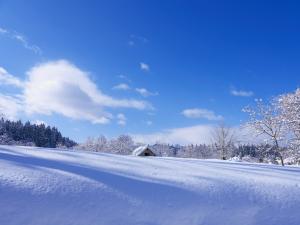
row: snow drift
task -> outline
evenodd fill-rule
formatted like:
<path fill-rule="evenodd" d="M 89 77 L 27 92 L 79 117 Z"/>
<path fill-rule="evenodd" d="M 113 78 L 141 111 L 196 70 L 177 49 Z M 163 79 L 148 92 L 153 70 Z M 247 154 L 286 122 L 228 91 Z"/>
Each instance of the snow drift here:
<path fill-rule="evenodd" d="M 123 156 L 97 153 L 43 149 L 27 147 L 0 146 L 0 224 L 11 225 L 29 224 L 42 225 L 91 225 L 176 225 L 220 225 L 248 225 L 252 224 L 261 225 L 287 224 L 292 225 L 300 225 L 299 209 L 300 201 L 300 168 L 294 167 L 282 167 L 273 165 L 190 159 Z"/>

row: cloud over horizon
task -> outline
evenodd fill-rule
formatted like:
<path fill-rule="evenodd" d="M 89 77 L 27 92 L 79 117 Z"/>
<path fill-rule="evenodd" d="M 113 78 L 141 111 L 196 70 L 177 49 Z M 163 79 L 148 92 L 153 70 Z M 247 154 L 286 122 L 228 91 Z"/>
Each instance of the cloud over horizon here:
<path fill-rule="evenodd" d="M 155 132 L 146 134 L 132 134 L 133 139 L 138 143 L 149 144 L 153 144 L 158 143 L 187 145 L 192 144 L 207 144 L 209 145 L 213 143 L 213 135 L 216 125 L 212 124 L 199 124 L 197 125 L 184 127 L 165 129 L 159 132 Z M 231 127 L 233 132 L 236 143 L 243 144 L 252 144 L 265 143 L 264 137 L 257 137 L 251 129 L 243 127 L 236 126 Z"/>
<path fill-rule="evenodd" d="M 133 139 L 137 142 L 148 144 L 162 143 L 177 144 L 187 145 L 190 144 L 210 144 L 211 142 L 211 134 L 213 127 L 213 125 L 197 125 L 195 126 L 185 127 L 169 129 L 164 130 L 160 132 L 156 132 L 148 134 L 133 134 Z"/>

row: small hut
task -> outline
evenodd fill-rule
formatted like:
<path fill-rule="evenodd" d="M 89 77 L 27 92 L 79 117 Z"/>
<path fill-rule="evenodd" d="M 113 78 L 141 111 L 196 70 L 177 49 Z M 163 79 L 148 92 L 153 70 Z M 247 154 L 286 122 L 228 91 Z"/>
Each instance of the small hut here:
<path fill-rule="evenodd" d="M 148 147 L 150 146 L 141 146 L 137 148 L 133 151 L 132 155 L 137 156 L 156 156 L 154 152 Z"/>

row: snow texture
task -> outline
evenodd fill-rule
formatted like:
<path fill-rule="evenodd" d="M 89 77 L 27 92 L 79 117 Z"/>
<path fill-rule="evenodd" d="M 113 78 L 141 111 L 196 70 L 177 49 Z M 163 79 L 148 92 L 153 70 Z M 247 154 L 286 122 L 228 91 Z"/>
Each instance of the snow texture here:
<path fill-rule="evenodd" d="M 300 201 L 300 167 L 284 167 L 273 165 L 213 160 L 183 159 L 178 158 L 138 157 L 79 151 L 55 150 L 31 147 L 0 146 L 0 224 L 7 225 L 85 225 L 89 224 L 98 225 L 216 225 L 278 225 L 286 224 L 293 225 L 300 225 L 299 209 Z"/>

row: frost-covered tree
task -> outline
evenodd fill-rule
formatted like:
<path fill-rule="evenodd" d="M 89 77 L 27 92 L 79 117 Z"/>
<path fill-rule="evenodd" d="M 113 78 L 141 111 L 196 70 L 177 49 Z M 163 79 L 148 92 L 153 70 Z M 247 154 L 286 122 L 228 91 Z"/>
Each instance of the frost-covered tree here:
<path fill-rule="evenodd" d="M 91 151 L 96 151 L 94 150 L 95 146 L 95 141 L 94 137 L 88 137 L 83 145 L 82 144 L 83 149 Z"/>
<path fill-rule="evenodd" d="M 246 123 L 246 127 L 250 128 L 252 130 L 256 133 L 256 136 L 263 136 L 266 143 L 274 145 L 272 149 L 276 157 L 280 159 L 282 167 L 284 165 L 283 156 L 285 148 L 279 145 L 284 139 L 286 132 L 284 128 L 284 124 L 279 110 L 277 106 L 276 101 L 272 100 L 269 104 L 265 104 L 261 99 L 256 99 L 256 105 L 254 108 L 248 106 L 243 109 L 244 112 L 248 113 L 249 117 L 249 121 Z"/>
<path fill-rule="evenodd" d="M 100 135 L 94 142 L 95 147 L 95 151 L 105 151 L 107 146 L 107 140 L 105 136 L 104 135 Z"/>
<path fill-rule="evenodd" d="M 169 144 L 158 142 L 157 143 L 152 146 L 151 146 L 155 152 L 156 155 L 159 156 L 172 156 L 177 155 L 178 151 L 178 149 L 172 146 L 172 148 Z"/>
<path fill-rule="evenodd" d="M 278 97 L 278 106 L 281 112 L 282 119 L 287 128 L 289 132 L 290 137 L 289 142 L 290 143 L 293 150 L 293 154 L 299 158 L 300 156 L 300 89 L 298 88 L 295 92 L 291 93 L 284 94 Z"/>
<path fill-rule="evenodd" d="M 123 154 L 130 154 L 134 149 L 134 143 L 131 137 L 132 136 L 126 135 L 120 135 L 118 138 L 114 139 L 111 140 L 109 144 L 109 148 L 110 152 L 114 153 Z"/>
<path fill-rule="evenodd" d="M 234 132 L 232 128 L 227 126 L 226 127 L 224 123 L 219 124 L 221 125 L 215 127 L 212 133 L 213 144 L 215 147 L 215 149 L 219 152 L 221 160 L 226 160 L 234 146 Z"/>

